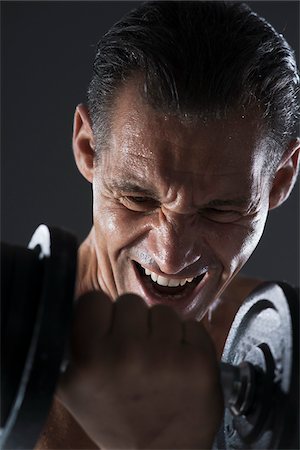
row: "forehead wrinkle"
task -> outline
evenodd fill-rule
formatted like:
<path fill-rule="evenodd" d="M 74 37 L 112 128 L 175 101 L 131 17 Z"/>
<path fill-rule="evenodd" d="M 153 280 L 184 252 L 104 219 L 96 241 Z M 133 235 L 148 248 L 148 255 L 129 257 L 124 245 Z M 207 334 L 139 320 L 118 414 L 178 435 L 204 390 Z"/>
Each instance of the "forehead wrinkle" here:
<path fill-rule="evenodd" d="M 137 186 L 152 191 L 157 191 L 161 200 L 170 202 L 178 200 L 193 202 L 193 204 L 203 204 L 217 198 L 233 198 L 234 194 L 241 193 L 245 194 L 254 187 L 248 171 L 243 170 L 243 167 L 259 172 L 261 164 L 253 167 L 254 160 L 261 151 L 261 134 L 257 126 L 255 114 L 250 114 L 246 121 L 241 119 L 238 111 L 231 116 L 225 121 L 210 121 L 205 124 L 198 122 L 191 124 L 181 123 L 176 117 L 165 115 L 160 111 L 153 110 L 149 105 L 141 103 L 138 93 L 134 82 L 119 96 L 112 122 L 112 151 L 114 157 L 110 168 L 113 172 L 110 178 L 120 175 L 120 179 L 133 179 L 133 173 L 139 174 Z M 261 184 L 260 180 L 256 179 L 257 184 Z M 258 176 L 256 172 L 251 175 Z M 246 152 L 242 151 L 245 146 Z"/>
<path fill-rule="evenodd" d="M 165 176 L 160 172 L 155 176 L 145 177 L 145 172 L 140 172 L 124 170 L 112 175 L 106 180 L 106 184 L 110 189 L 122 192 L 129 192 L 142 193 L 153 197 L 163 202 L 172 202 L 179 197 L 182 197 L 183 190 L 186 193 L 188 186 L 189 195 L 191 190 L 187 179 L 185 179 L 184 185 L 177 180 L 176 182 L 173 177 Z"/>
<path fill-rule="evenodd" d="M 144 180 L 125 178 L 127 179 L 115 179 L 111 180 L 107 183 L 111 189 L 118 191 L 129 192 L 137 192 L 150 195 L 153 196 L 157 196 L 157 194 L 156 190 L 151 187 L 146 185 L 144 181 Z"/>
<path fill-rule="evenodd" d="M 207 176 L 207 171 L 203 173 L 199 164 L 209 166 L 211 176 L 228 176 L 235 175 L 237 168 L 236 164 L 237 162 L 236 158 L 232 158 L 231 152 L 226 146 L 216 147 L 214 140 L 212 136 L 204 143 L 198 140 L 194 135 L 190 136 L 185 135 L 185 140 L 183 141 L 180 131 L 176 129 L 176 133 L 170 135 L 169 131 L 154 120 L 152 114 L 146 119 L 142 113 L 139 118 L 139 121 L 135 120 L 131 123 L 123 123 L 119 129 L 120 133 L 118 137 L 114 136 L 113 143 L 119 154 L 122 161 L 126 164 L 143 165 L 145 161 L 151 163 L 150 171 L 162 169 L 163 172 L 173 170 L 171 172 L 189 176 L 192 175 L 204 177 Z M 219 151 L 228 151 L 226 168 L 216 157 Z M 144 129 L 146 125 L 152 132 L 146 133 Z M 149 170 L 147 163 L 143 169 L 144 173 Z M 195 164 L 190 164 L 190 159 L 194 160 Z M 157 137 L 157 129 L 159 129 L 159 140 Z M 201 154 L 202 161 L 198 161 Z M 174 123 L 172 129 L 174 132 Z M 155 151 L 159 148 L 159 152 Z"/>

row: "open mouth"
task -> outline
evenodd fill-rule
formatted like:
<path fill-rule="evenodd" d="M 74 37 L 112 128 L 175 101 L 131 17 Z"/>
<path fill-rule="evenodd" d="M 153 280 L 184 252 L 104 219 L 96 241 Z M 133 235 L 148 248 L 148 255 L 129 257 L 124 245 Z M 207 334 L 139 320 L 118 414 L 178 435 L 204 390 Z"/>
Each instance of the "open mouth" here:
<path fill-rule="evenodd" d="M 174 301 L 178 300 L 187 299 L 190 295 L 196 288 L 201 282 L 205 276 L 207 272 L 193 278 L 180 279 L 176 279 L 166 278 L 158 275 L 144 268 L 138 263 L 134 262 L 135 266 L 143 284 L 145 289 L 147 290 L 156 301 Z"/>

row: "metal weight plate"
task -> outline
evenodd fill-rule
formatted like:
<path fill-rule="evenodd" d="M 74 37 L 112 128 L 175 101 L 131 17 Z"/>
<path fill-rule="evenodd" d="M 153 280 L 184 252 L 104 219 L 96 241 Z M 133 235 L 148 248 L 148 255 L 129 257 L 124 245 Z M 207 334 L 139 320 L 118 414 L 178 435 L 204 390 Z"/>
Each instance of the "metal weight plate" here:
<path fill-rule="evenodd" d="M 299 306 L 297 292 L 286 283 L 264 283 L 247 298 L 237 313 L 226 341 L 222 357 L 222 362 L 237 365 L 245 361 L 250 363 L 254 366 L 256 375 L 254 390 L 254 396 L 251 408 L 243 415 L 236 416 L 229 408 L 225 408 L 224 420 L 216 440 L 215 446 L 219 449 L 299 449 Z"/>
<path fill-rule="evenodd" d="M 1 367 L 0 388 L 1 414 L 0 418 L 1 428 L 5 426 L 8 417 L 18 390 L 31 339 L 38 308 L 41 285 L 42 273 L 42 265 L 37 253 L 24 247 L 9 244 L 1 242 Z"/>
<path fill-rule="evenodd" d="M 73 235 L 61 229 L 41 225 L 34 234 L 29 244 L 29 248 L 37 257 L 39 264 L 34 261 L 34 273 L 31 273 L 31 285 L 35 279 L 36 288 L 32 291 L 22 289 L 22 277 L 17 275 L 26 270 L 23 259 L 18 271 L 14 271 L 9 282 L 13 284 L 12 289 L 20 284 L 18 293 L 29 296 L 24 301 L 34 301 L 28 293 L 34 291 L 35 301 L 37 305 L 29 341 L 25 354 L 25 360 L 12 403 L 9 407 L 6 419 L 1 429 L 0 441 L 2 449 L 29 449 L 34 447 L 49 413 L 57 381 L 64 364 L 64 356 L 66 352 L 67 335 L 69 335 L 73 306 L 74 290 L 76 274 L 77 252 L 77 242 Z M 10 344 L 10 337 L 9 332 L 3 344 L 6 350 L 12 354 L 7 360 L 12 361 L 14 356 L 18 360 L 19 350 L 16 344 L 14 349 Z M 18 259 L 19 252 L 13 266 L 20 266 Z M 22 331 L 24 327 L 20 326 L 21 333 L 18 337 L 22 342 Z M 5 382 L 9 383 L 10 379 L 6 375 Z M 2 303 L 7 300 L 2 298 Z"/>

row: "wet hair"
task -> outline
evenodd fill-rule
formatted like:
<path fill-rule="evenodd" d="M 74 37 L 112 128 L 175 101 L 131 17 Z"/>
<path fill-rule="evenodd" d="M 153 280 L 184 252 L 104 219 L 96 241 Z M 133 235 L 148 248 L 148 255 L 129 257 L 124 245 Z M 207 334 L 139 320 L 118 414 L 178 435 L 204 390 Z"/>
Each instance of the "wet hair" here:
<path fill-rule="evenodd" d="M 120 88 L 139 73 L 143 75 L 143 89 L 141 94 L 153 108 L 180 116 L 192 115 L 197 117 L 221 119 L 234 111 L 256 110 L 263 126 L 271 140 L 270 151 L 272 163 L 278 163 L 288 141 L 293 133 L 299 110 L 298 96 L 299 80 L 294 53 L 282 35 L 277 33 L 269 23 L 251 10 L 245 3 L 214 1 L 151 1 L 142 4 L 127 14 L 108 31 L 99 42 L 93 67 L 93 74 L 88 91 L 88 105 L 95 136 L 103 143 L 107 136 L 113 106 Z"/>

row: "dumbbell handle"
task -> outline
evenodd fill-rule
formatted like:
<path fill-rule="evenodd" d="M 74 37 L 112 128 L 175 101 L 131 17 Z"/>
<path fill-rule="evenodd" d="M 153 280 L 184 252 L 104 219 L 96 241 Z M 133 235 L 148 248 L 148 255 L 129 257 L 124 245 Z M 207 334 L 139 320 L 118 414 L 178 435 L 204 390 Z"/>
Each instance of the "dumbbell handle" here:
<path fill-rule="evenodd" d="M 239 416 L 247 413 L 253 402 L 255 388 L 256 370 L 254 366 L 248 362 L 244 361 L 237 366 L 227 363 L 221 362 L 220 366 L 221 372 L 221 382 L 223 391 L 225 406 L 229 408 L 233 415 Z"/>

